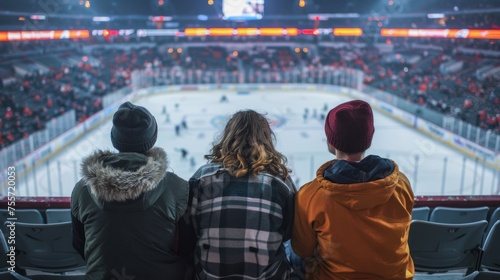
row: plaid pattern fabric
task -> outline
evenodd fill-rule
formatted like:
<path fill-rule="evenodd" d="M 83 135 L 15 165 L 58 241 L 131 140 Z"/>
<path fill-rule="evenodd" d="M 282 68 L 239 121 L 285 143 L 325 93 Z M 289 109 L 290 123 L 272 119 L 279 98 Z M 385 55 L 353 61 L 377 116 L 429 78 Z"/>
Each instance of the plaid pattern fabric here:
<path fill-rule="evenodd" d="M 258 176 L 246 176 L 238 178 L 230 176 L 220 164 L 210 163 L 201 167 L 192 177 L 189 182 L 192 199 L 192 204 L 190 213 L 194 228 L 198 238 L 195 254 L 196 271 L 198 279 L 289 279 L 290 266 L 286 258 L 283 242 L 290 239 L 293 222 L 293 208 L 296 189 L 293 182 L 290 178 L 284 179 L 262 171 Z"/>

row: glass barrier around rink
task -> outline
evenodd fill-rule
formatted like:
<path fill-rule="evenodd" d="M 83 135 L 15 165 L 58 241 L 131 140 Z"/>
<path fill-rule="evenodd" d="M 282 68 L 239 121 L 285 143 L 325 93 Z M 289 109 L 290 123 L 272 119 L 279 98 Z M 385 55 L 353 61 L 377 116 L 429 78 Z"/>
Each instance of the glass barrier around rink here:
<path fill-rule="evenodd" d="M 394 160 L 409 179 L 415 195 L 448 195 L 452 196 L 489 195 L 498 195 L 500 188 L 500 171 L 487 166 L 478 160 L 466 156 L 450 158 L 424 151 L 415 151 L 407 152 L 382 150 L 371 147 L 370 153 Z M 80 180 L 80 170 L 81 158 L 74 158 L 70 157 L 62 160 L 50 159 L 31 169 L 23 176 L 16 179 L 16 196 L 25 196 L 68 197 L 76 183 Z M 333 158 L 328 152 L 297 152 L 295 153 L 284 153 L 288 160 L 288 165 L 292 170 L 292 177 L 298 188 L 315 177 L 317 167 L 323 163 Z M 169 154 L 172 160 L 170 167 L 178 176 L 188 179 L 196 170 L 198 165 L 204 162 L 204 154 L 189 152 L 189 159 L 195 159 L 195 167 L 191 161 L 178 159 L 176 154 Z M 0 194 L 6 194 L 4 189 Z"/>

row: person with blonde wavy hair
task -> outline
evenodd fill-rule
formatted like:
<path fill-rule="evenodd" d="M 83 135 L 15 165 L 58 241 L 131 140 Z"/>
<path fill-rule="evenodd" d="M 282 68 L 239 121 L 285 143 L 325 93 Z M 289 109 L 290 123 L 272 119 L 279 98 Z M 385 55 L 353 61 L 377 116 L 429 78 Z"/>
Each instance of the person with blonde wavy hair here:
<path fill-rule="evenodd" d="M 294 199 L 296 189 L 286 164 L 286 157 L 275 149 L 276 138 L 265 116 L 252 110 L 241 110 L 232 115 L 219 138 L 214 142 L 209 154 L 205 155 L 208 163 L 200 167 L 189 180 L 190 192 L 190 218 L 197 240 L 194 256 L 196 275 L 197 279 L 288 279 L 290 275 L 290 265 L 287 259 L 283 242 L 290 239 L 293 225 Z"/>

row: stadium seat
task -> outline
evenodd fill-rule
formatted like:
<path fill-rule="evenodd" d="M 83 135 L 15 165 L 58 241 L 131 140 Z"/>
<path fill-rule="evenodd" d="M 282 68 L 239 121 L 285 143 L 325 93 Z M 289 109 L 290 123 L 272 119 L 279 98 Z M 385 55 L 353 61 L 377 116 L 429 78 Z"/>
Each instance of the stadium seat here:
<path fill-rule="evenodd" d="M 492 214 L 488 220 L 489 223 L 487 229 L 486 228 L 486 233 L 488 233 L 491 229 L 494 224 L 498 221 L 500 220 L 500 207 L 499 207 L 495 209 Z"/>
<path fill-rule="evenodd" d="M 65 275 L 49 274 L 43 275 L 45 274 L 41 274 L 39 275 L 30 275 L 28 276 L 30 280 L 83 280 L 85 279 L 85 275 L 84 274 L 80 275 Z"/>
<path fill-rule="evenodd" d="M 71 221 L 71 213 L 69 208 L 65 208 L 67 209 L 47 209 L 45 210 L 46 222 L 49 223 L 54 223 L 67 222 Z"/>
<path fill-rule="evenodd" d="M 418 208 L 413 208 L 412 215 L 412 220 L 422 220 L 427 221 L 429 220 L 430 208 L 431 207 L 416 207 Z"/>
<path fill-rule="evenodd" d="M 72 226 L 71 222 L 65 222 L 61 223 L 41 224 L 20 223 L 16 223 L 16 248 L 19 252 L 16 256 L 16 263 L 18 267 L 22 269 L 56 273 L 62 273 L 85 268 L 85 262 L 77 252 L 72 248 Z"/>
<path fill-rule="evenodd" d="M 3 234 L 1 230 L 0 232 L 0 280 L 16 279 L 21 280 L 26 280 L 30 279 L 21 275 L 16 272 L 8 270 L 10 266 L 8 262 L 10 257 L 7 255 L 9 252 L 9 247 Z"/>
<path fill-rule="evenodd" d="M 31 278 L 28 278 L 19 274 L 15 272 L 9 271 L 3 271 L 1 272 L 0 273 L 0 280 L 31 280 Z"/>
<path fill-rule="evenodd" d="M 409 242 L 410 252 L 417 272 L 428 272 L 432 273 L 460 269 L 467 269 L 468 274 L 478 269 L 481 252 L 480 248 L 487 223 L 487 221 L 482 221 L 460 224 L 439 223 L 428 221 L 413 220 L 410 225 L 409 238 Z"/>
<path fill-rule="evenodd" d="M 461 280 L 499 280 L 500 278 L 500 273 L 498 272 L 494 272 L 478 271 L 474 271 L 474 272 L 460 279 Z"/>
<path fill-rule="evenodd" d="M 483 246 L 483 254 L 481 262 L 481 268 L 489 270 L 500 271 L 500 221 L 496 221 L 487 234 L 487 236 Z"/>
<path fill-rule="evenodd" d="M 10 215 L 8 210 L 6 209 L 0 209 L 0 223 L 4 224 L 7 219 L 10 218 L 15 217 L 17 222 L 34 223 L 44 223 L 44 220 L 39 210 L 35 209 L 16 209 L 13 213 L 13 215 Z"/>
<path fill-rule="evenodd" d="M 8 262 L 7 264 L 8 259 L 7 254 L 9 250 L 4 234 L 0 230 L 0 271 L 6 271 L 8 267 Z"/>
<path fill-rule="evenodd" d="M 4 272 L 0 272 L 0 280 L 83 280 L 85 279 L 85 275 L 61 275 L 53 274 L 37 275 L 33 275 L 25 276 L 20 274 L 16 272 L 8 271 L 2 271 Z"/>
<path fill-rule="evenodd" d="M 429 221 L 441 223 L 450 223 L 454 224 L 459 223 L 469 223 L 483 220 L 487 220 L 487 216 L 489 211 L 489 207 L 485 206 L 484 207 L 468 208 L 462 208 L 444 207 L 438 206 L 432 210 L 430 216 Z"/>
<path fill-rule="evenodd" d="M 16 223 L 18 222 L 33 223 L 35 224 L 40 223 L 44 223 L 44 219 L 39 210 L 35 209 L 17 209 L 13 212 L 13 215 L 10 215 L 10 212 L 6 209 L 0 209 L 0 222 L 2 227 L 2 231 L 5 236 L 7 236 L 7 229 L 5 225 L 5 222 L 10 218 L 16 218 Z"/>

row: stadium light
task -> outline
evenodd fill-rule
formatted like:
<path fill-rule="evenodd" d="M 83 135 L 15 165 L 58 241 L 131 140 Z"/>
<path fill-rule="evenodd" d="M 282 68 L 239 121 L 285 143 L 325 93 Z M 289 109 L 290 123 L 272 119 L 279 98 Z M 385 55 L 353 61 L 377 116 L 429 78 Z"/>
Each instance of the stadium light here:
<path fill-rule="evenodd" d="M 44 15 L 39 15 L 33 14 L 35 15 L 31 15 L 30 18 L 30 19 L 35 20 L 45 20 L 46 18 L 46 16 Z"/>
<path fill-rule="evenodd" d="M 200 21 L 206 21 L 208 20 L 208 16 L 206 15 L 201 15 L 201 14 L 197 16 L 197 19 Z"/>
<path fill-rule="evenodd" d="M 445 17 L 446 16 L 442 13 L 431 13 L 426 16 L 430 19 L 440 19 Z"/>
<path fill-rule="evenodd" d="M 331 18 L 359 18 L 360 16 L 360 14 L 356 13 L 318 13 L 314 14 L 308 14 L 308 19 L 311 20 L 318 21 L 323 21 L 327 20 Z"/>
<path fill-rule="evenodd" d="M 149 19 L 153 22 L 159 22 L 172 21 L 173 19 L 173 17 L 171 16 L 150 16 Z"/>
<path fill-rule="evenodd" d="M 94 16 L 92 20 L 95 22 L 108 22 L 112 19 L 110 17 L 104 16 Z"/>

